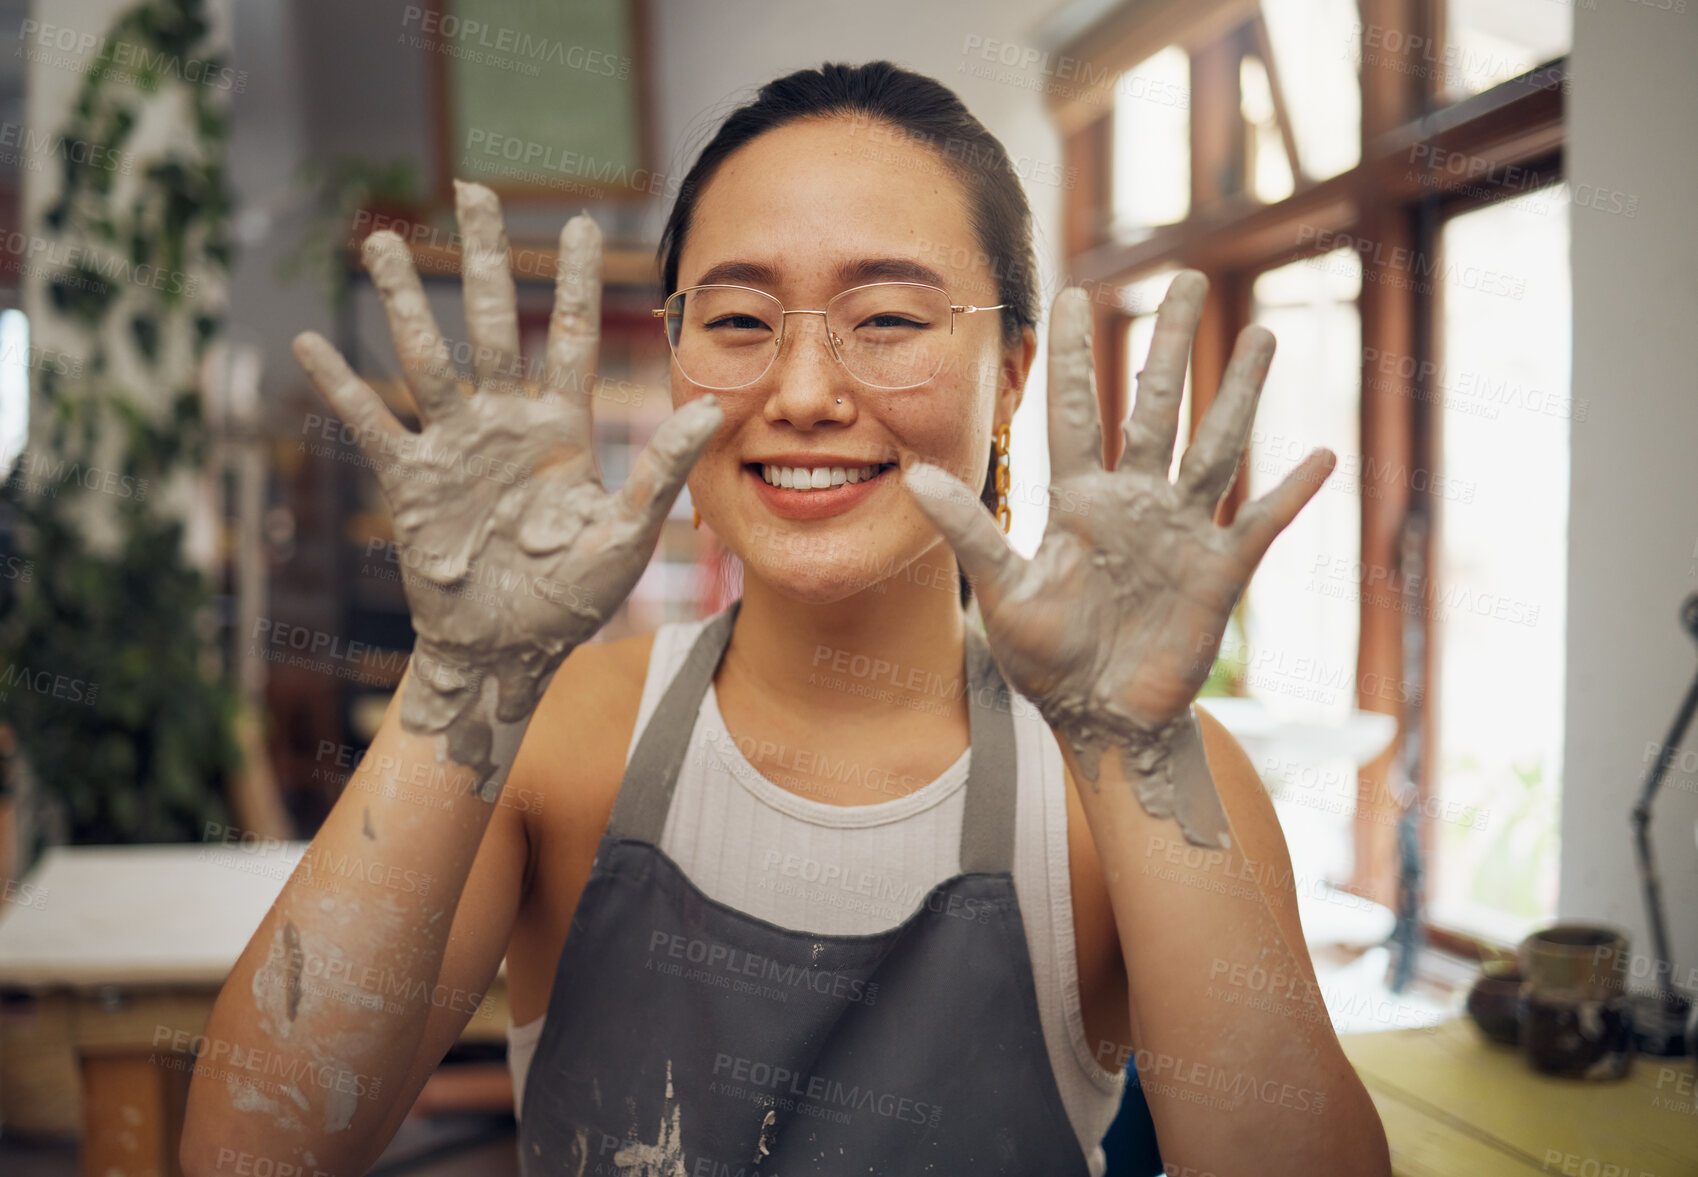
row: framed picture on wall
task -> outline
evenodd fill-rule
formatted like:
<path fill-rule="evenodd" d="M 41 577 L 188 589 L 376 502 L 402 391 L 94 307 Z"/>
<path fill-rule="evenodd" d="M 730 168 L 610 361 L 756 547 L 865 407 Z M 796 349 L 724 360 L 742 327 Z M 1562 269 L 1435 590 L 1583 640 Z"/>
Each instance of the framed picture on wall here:
<path fill-rule="evenodd" d="M 655 174 L 647 38 L 647 0 L 428 0 L 403 34 L 431 53 L 438 196 L 452 203 L 452 178 L 477 180 L 495 189 L 505 201 L 562 201 L 647 198 L 666 194 L 666 177 Z"/>

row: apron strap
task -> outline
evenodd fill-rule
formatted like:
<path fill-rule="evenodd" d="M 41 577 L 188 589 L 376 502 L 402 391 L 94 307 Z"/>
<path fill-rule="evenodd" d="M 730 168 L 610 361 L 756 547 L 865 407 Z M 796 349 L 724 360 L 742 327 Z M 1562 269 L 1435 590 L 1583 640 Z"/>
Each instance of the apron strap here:
<path fill-rule="evenodd" d="M 728 645 L 741 601 L 706 623 L 650 717 L 629 759 L 608 824 L 609 837 L 659 844 L 702 701 Z M 961 873 L 1012 871 L 1016 788 L 1015 743 L 1010 693 L 978 631 L 967 627 L 967 674 L 971 750 L 960 847 Z"/>

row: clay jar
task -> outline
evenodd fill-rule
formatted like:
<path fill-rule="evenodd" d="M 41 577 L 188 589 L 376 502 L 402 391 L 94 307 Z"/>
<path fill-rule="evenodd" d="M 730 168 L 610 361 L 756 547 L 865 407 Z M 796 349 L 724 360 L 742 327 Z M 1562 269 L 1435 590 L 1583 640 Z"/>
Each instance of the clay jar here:
<path fill-rule="evenodd" d="M 1628 938 L 1625 932 L 1604 924 L 1559 924 L 1530 934 L 1521 944 L 1519 954 L 1522 983 L 1517 1011 L 1522 1049 L 1530 1067 L 1543 1073 L 1570 1078 L 1613 1079 L 1627 1075 L 1632 1055 L 1632 1010 L 1626 991 Z"/>

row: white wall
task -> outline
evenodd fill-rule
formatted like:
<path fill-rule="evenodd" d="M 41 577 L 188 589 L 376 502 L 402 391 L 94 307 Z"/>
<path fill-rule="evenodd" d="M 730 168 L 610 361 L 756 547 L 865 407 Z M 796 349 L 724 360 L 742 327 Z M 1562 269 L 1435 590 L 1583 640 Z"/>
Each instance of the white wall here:
<path fill-rule="evenodd" d="M 1698 648 L 1677 628 L 1677 607 L 1698 585 L 1698 226 L 1694 213 L 1698 181 L 1698 4 L 1677 12 L 1627 0 L 1597 0 L 1596 9 L 1577 4 L 1569 108 L 1569 182 L 1638 196 L 1634 217 L 1574 205 L 1571 224 L 1574 289 L 1574 395 L 1595 407 L 1572 431 L 1565 779 L 1562 822 L 1561 915 L 1612 920 L 1633 930 L 1635 952 L 1651 953 L 1633 858 L 1628 812 L 1647 767 L 1646 743 L 1660 741 L 1698 664 Z M 1698 774 L 1676 767 L 1654 809 L 1654 833 L 1679 979 L 1698 971 L 1698 856 Z M 1698 750 L 1698 731 L 1684 745 Z"/>

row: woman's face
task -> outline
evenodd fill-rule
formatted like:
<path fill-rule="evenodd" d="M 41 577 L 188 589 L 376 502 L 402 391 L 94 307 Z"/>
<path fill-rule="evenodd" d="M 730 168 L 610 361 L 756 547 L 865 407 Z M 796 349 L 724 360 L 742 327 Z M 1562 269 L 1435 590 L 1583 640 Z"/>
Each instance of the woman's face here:
<path fill-rule="evenodd" d="M 1010 348 L 1003 344 L 1000 311 L 957 314 L 942 370 L 922 386 L 890 392 L 860 382 L 832 357 L 820 315 L 788 315 L 782 349 L 764 377 L 743 388 L 712 391 L 691 383 L 674 361 L 671 374 L 674 405 L 713 391 L 726 419 L 689 478 L 694 505 L 746 570 L 788 597 L 818 603 L 840 600 L 899 572 L 943 542 L 901 485 L 897 465 L 918 457 L 947 469 L 976 491 L 984 484 L 993 429 L 1011 419 L 1031 361 L 1032 336 Z M 990 305 L 1000 301 L 991 267 L 968 223 L 967 196 L 932 149 L 881 124 L 846 117 L 798 121 L 764 134 L 727 157 L 699 199 L 680 257 L 678 288 L 724 282 L 764 290 L 789 309 L 822 309 L 842 290 L 876 281 L 918 281 L 940 286 L 956 305 Z M 796 471 L 828 470 L 843 467 L 844 481 L 823 489 L 795 489 Z M 947 315 L 932 330 L 948 333 Z"/>

